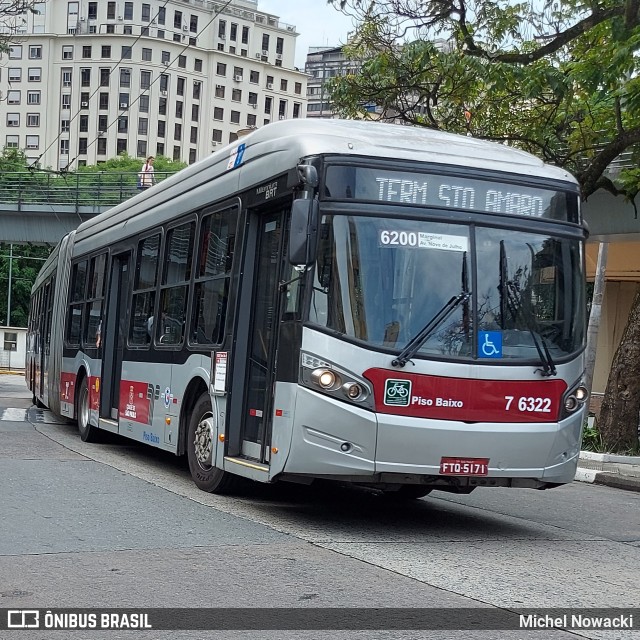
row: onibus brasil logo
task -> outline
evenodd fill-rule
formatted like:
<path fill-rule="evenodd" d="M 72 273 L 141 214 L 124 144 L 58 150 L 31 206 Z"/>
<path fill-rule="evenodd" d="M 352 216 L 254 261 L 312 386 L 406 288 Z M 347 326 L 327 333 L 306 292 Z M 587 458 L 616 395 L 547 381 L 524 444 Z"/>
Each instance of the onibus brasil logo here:
<path fill-rule="evenodd" d="M 384 404 L 388 406 L 409 406 L 411 395 L 411 380 L 387 379 L 385 383 Z"/>

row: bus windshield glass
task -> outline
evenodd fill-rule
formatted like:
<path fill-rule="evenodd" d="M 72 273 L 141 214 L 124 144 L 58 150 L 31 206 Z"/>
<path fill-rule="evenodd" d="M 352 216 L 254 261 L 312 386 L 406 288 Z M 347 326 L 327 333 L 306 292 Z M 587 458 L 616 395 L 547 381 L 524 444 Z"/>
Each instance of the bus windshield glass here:
<path fill-rule="evenodd" d="M 554 360 L 573 354 L 582 347 L 585 334 L 584 294 L 581 283 L 582 255 L 579 241 L 520 231 L 501 230 L 440 222 L 337 215 L 324 215 L 321 222 L 320 239 L 309 317 L 310 321 L 353 340 L 394 351 L 401 351 L 434 319 L 455 295 L 462 300 L 443 316 L 440 325 L 430 328 L 415 355 L 461 359 L 494 358 L 513 360 L 537 360 L 542 349 Z"/>

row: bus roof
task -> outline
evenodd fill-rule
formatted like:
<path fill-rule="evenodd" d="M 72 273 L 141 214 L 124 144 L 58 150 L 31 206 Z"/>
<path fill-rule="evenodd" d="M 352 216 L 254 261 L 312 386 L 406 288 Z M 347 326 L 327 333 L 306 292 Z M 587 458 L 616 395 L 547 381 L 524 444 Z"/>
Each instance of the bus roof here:
<path fill-rule="evenodd" d="M 187 211 L 231 196 L 294 168 L 302 158 L 317 155 L 338 155 L 408 160 L 496 171 L 514 175 L 539 177 L 577 184 L 575 178 L 565 170 L 544 163 L 535 156 L 511 147 L 474 138 L 425 128 L 366 121 L 315 118 L 278 121 L 257 129 L 142 193 L 81 224 L 77 229 L 76 242 L 107 228 L 111 228 L 153 208 L 158 223 L 165 218 L 160 210 Z M 177 199 L 188 194 L 189 208 L 183 208 Z M 169 201 L 173 201 L 173 207 L 161 207 Z"/>

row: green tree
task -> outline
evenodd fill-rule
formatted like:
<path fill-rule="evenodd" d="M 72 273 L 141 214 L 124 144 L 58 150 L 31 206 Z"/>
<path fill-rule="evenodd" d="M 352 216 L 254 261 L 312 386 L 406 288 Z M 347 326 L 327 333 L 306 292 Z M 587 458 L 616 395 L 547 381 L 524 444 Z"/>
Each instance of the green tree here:
<path fill-rule="evenodd" d="M 19 327 L 26 327 L 29 311 L 31 290 L 36 277 L 52 248 L 48 246 L 40 246 L 28 244 L 19 245 L 2 243 L 0 247 L 0 324 Z M 10 303 L 10 312 L 8 317 L 8 307 Z"/>
<path fill-rule="evenodd" d="M 334 108 L 346 118 L 368 117 L 366 105 L 377 105 L 379 118 L 461 133 L 518 147 L 572 172 L 578 178 L 584 200 L 602 187 L 633 202 L 640 188 L 640 171 L 625 169 L 614 179 L 608 168 L 623 153 L 637 166 L 640 157 L 640 77 L 638 73 L 640 40 L 640 0 L 569 0 L 514 3 L 506 0 L 383 0 L 327 0 L 353 16 L 359 25 L 344 53 L 361 64 L 360 72 L 337 77 L 329 84 Z M 635 298 L 629 322 L 611 370 L 599 423 L 605 443 L 612 449 L 623 450 L 637 446 L 640 405 L 640 355 L 631 343 L 640 336 L 640 295 Z"/>

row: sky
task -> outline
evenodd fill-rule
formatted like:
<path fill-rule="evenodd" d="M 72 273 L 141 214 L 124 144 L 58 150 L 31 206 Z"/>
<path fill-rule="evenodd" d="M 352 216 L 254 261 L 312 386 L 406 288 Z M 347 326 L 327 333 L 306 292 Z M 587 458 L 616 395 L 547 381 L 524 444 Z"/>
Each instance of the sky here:
<path fill-rule="evenodd" d="M 294 25 L 299 35 L 296 40 L 296 49 L 295 64 L 298 68 L 303 69 L 309 47 L 316 46 L 338 46 L 346 42 L 348 32 L 353 30 L 353 23 L 352 19 L 344 15 L 328 4 L 326 0 L 258 0 L 258 9 L 271 14 L 278 16 L 281 22 Z"/>

